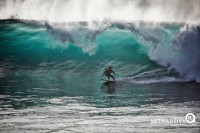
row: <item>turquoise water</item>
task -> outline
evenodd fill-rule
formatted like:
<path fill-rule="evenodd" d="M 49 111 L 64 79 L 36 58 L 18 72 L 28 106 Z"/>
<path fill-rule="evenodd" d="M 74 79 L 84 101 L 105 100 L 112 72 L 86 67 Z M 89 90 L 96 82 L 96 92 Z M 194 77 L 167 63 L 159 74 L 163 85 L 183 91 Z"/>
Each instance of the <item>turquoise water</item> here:
<path fill-rule="evenodd" d="M 6 20 L 0 20 L 0 100 L 1 104 L 0 111 L 0 132 L 109 132 L 194 132 L 198 132 L 199 128 L 199 109 L 200 105 L 199 88 L 199 65 L 198 58 L 199 42 L 198 38 L 199 34 L 199 26 L 180 24 L 161 24 L 154 26 L 150 24 L 142 23 L 140 25 L 125 23 L 114 23 L 103 25 L 97 21 L 92 27 L 86 22 L 74 23 L 70 24 L 64 23 L 50 23 L 30 21 Z M 183 119 L 187 113 L 194 113 L 196 116 L 196 123 L 189 124 L 185 123 L 172 124 L 166 123 L 152 124 L 150 120 L 160 118 L 164 119 L 177 118 Z M 107 79 L 101 75 L 107 66 L 112 66 L 116 74 L 117 83 L 112 86 L 103 86 L 103 79 Z"/>

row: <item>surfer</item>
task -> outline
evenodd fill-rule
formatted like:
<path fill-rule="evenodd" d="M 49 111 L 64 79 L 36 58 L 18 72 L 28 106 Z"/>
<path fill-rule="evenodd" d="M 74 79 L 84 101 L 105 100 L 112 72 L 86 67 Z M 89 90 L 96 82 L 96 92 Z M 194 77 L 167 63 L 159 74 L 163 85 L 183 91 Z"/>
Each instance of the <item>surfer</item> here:
<path fill-rule="evenodd" d="M 112 67 L 109 67 L 109 68 L 105 70 L 102 76 L 104 76 L 104 75 L 108 77 L 108 81 L 109 80 L 111 76 L 113 79 L 114 80 L 115 80 L 114 76 L 110 74 L 113 73 L 116 75 L 114 71 L 113 72 Z"/>

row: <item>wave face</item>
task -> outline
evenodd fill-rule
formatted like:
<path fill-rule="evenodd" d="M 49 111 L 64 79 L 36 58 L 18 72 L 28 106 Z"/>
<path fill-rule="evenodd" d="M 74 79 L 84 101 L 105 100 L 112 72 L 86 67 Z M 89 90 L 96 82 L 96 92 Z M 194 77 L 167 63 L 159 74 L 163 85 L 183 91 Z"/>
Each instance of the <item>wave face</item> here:
<path fill-rule="evenodd" d="M 21 19 L 32 20 L 41 20 L 61 22 L 72 21 L 89 21 L 93 20 L 100 21 L 106 18 L 110 19 L 114 21 L 131 21 L 136 20 L 151 21 L 178 22 L 176 21 L 183 22 L 200 22 L 200 1 L 198 0 L 137 0 L 101 0 L 97 1 L 91 0 L 50 0 L 52 1 L 46 0 L 6 0 L 4 1 L 0 1 L 0 19 L 7 19 L 11 17 L 16 17 Z"/>
<path fill-rule="evenodd" d="M 73 80 L 77 82 L 84 79 L 87 82 L 91 82 L 91 80 L 98 80 L 106 66 L 113 66 L 117 73 L 118 80 L 133 83 L 140 83 L 173 82 L 183 82 L 193 80 L 200 82 L 200 57 L 199 53 L 200 49 L 200 27 L 196 25 L 170 23 L 154 24 L 141 22 L 140 24 L 103 21 L 60 23 L 51 23 L 35 21 L 2 20 L 0 24 L 0 69 L 1 67 L 0 77 L 24 75 L 37 78 L 45 75 L 45 77 L 49 79 L 57 75 L 62 73 L 64 79 Z"/>

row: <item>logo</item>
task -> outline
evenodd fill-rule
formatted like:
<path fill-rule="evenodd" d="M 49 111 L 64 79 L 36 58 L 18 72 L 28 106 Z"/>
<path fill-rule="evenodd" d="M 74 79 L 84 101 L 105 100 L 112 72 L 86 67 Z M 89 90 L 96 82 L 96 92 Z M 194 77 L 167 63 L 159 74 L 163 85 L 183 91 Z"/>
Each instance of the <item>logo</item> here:
<path fill-rule="evenodd" d="M 188 123 L 195 123 L 195 115 L 192 113 L 187 113 L 185 117 L 185 121 Z"/>
<path fill-rule="evenodd" d="M 182 124 L 186 123 L 184 124 L 188 123 L 191 124 L 196 122 L 195 117 L 196 116 L 192 113 L 188 113 L 185 115 L 185 119 L 184 117 L 180 118 L 165 118 L 151 119 L 151 123 L 154 124 L 162 123 L 171 124 Z"/>

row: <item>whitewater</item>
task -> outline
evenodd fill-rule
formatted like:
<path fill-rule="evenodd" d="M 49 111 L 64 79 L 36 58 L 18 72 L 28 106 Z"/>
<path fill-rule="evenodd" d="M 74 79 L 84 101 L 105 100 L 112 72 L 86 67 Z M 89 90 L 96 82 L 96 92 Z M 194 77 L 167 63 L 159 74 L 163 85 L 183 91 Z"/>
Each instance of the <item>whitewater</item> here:
<path fill-rule="evenodd" d="M 3 1 L 0 1 L 0 104 L 0 132 L 120 132 L 198 132 L 200 127 L 199 121 L 200 111 L 199 113 L 200 101 L 199 93 L 200 73 L 200 4 L 198 0 L 192 0 L 189 2 L 186 0 L 179 1 L 161 0 L 113 0 L 103 0 L 99 1 L 85 0 L 70 0 L 66 1 L 62 0 L 17 0 Z M 165 123 L 160 123 L 154 124 L 151 120 L 160 119 L 185 119 L 186 113 L 193 113 L 196 117 L 196 122 L 191 124 L 187 123 L 179 123 L 175 124 Z M 116 74 L 116 84 L 112 86 L 106 86 L 102 84 L 107 77 L 102 77 L 104 70 L 111 65 Z"/>

